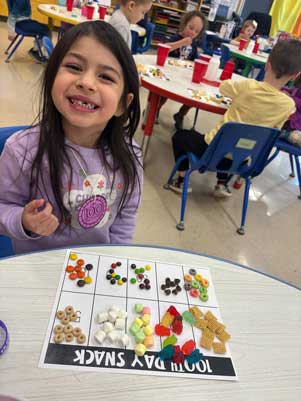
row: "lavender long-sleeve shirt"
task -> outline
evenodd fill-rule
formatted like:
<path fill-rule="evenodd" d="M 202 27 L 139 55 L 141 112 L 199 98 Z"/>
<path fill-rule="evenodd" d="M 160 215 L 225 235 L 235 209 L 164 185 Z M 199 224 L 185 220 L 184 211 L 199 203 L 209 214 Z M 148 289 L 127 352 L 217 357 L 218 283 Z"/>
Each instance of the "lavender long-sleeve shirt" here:
<path fill-rule="evenodd" d="M 39 128 L 33 128 L 26 131 L 16 133 L 7 140 L 3 151 L 0 157 L 0 234 L 11 236 L 16 253 L 55 248 L 89 244 L 124 243 L 130 243 L 135 226 L 137 210 L 140 202 L 139 185 L 137 184 L 131 197 L 127 196 L 126 205 L 118 216 L 117 210 L 124 184 L 119 172 L 117 172 L 112 192 L 111 187 L 112 174 L 108 174 L 102 163 L 96 149 L 83 147 L 66 142 L 74 149 L 74 153 L 67 147 L 73 170 L 73 177 L 71 187 L 68 185 L 66 172 L 63 176 L 64 205 L 71 211 L 71 220 L 60 225 L 59 229 L 50 236 L 32 236 L 27 234 L 22 225 L 21 218 L 24 206 L 32 200 L 30 193 L 30 175 L 32 163 L 37 150 L 39 135 Z M 43 175 L 54 214 L 59 217 L 58 209 L 51 188 L 48 163 L 44 158 L 43 165 Z M 143 168 L 137 164 L 141 190 L 143 183 Z M 42 189 L 35 198 L 48 199 Z M 96 212 L 100 207 L 102 218 L 98 221 Z M 95 199 L 100 202 L 94 204 Z"/>

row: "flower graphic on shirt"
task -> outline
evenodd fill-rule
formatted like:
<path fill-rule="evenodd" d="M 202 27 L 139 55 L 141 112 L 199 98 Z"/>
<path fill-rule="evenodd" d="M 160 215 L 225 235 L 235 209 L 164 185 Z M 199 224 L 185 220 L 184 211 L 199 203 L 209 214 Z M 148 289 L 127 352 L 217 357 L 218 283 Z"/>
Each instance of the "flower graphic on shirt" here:
<path fill-rule="evenodd" d="M 100 188 L 100 189 L 104 187 L 104 181 L 102 180 L 101 179 L 98 183 L 98 188 Z"/>
<path fill-rule="evenodd" d="M 105 176 L 101 174 L 94 174 L 86 176 L 83 182 L 81 190 L 72 189 L 72 190 L 64 193 L 63 200 L 64 206 L 70 211 L 71 215 L 71 226 L 75 228 L 79 228 L 81 227 L 78 220 L 78 211 L 79 207 L 83 205 L 85 201 L 86 201 L 94 196 L 99 195 L 105 198 L 107 205 L 105 213 L 102 219 L 95 227 L 99 228 L 103 226 L 107 223 L 110 218 L 110 213 L 117 196 L 116 189 L 111 190 L 111 184 Z M 76 186 L 73 183 L 73 188 Z"/>
<path fill-rule="evenodd" d="M 123 188 L 123 185 L 120 181 L 117 185 L 117 189 L 120 190 Z"/>

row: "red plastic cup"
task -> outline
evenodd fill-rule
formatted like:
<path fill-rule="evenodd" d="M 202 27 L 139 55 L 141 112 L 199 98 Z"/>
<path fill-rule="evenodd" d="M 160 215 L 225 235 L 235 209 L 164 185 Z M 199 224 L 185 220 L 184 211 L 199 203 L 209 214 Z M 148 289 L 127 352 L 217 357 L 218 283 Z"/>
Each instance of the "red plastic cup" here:
<path fill-rule="evenodd" d="M 231 72 L 233 72 L 235 67 L 235 63 L 232 61 L 227 61 L 224 67 L 224 70 Z"/>
<path fill-rule="evenodd" d="M 87 15 L 87 10 L 86 6 L 82 6 L 81 11 L 81 15 L 86 17 Z"/>
<path fill-rule="evenodd" d="M 67 11 L 70 11 L 68 12 L 72 11 L 73 7 L 73 0 L 66 0 L 66 5 Z"/>
<path fill-rule="evenodd" d="M 239 50 L 243 50 L 245 47 L 247 43 L 247 40 L 245 39 L 241 39 L 240 42 L 239 46 Z"/>
<path fill-rule="evenodd" d="M 94 7 L 89 5 L 86 5 L 87 13 L 87 19 L 92 20 L 94 12 Z"/>
<path fill-rule="evenodd" d="M 219 79 L 222 80 L 224 80 L 231 79 L 232 75 L 232 71 L 226 70 L 224 69 L 221 74 Z"/>
<path fill-rule="evenodd" d="M 104 20 L 105 18 L 107 8 L 103 6 L 100 5 L 98 10 L 99 14 L 99 18 L 100 20 Z"/>
<path fill-rule="evenodd" d="M 259 49 L 259 43 L 257 42 L 255 42 L 253 49 L 252 53 L 253 52 L 254 54 L 258 54 L 257 53 Z"/>
<path fill-rule="evenodd" d="M 165 63 L 169 52 L 171 47 L 165 44 L 158 44 L 157 49 L 157 65 L 160 66 L 164 66 Z"/>
<path fill-rule="evenodd" d="M 203 54 L 202 53 L 199 57 L 199 59 L 208 63 L 210 62 L 211 58 L 211 56 Z"/>
<path fill-rule="evenodd" d="M 202 79 L 206 73 L 208 66 L 208 62 L 206 62 L 202 60 L 196 59 L 194 62 L 194 66 L 192 78 L 192 82 L 196 83 L 200 83 Z"/>

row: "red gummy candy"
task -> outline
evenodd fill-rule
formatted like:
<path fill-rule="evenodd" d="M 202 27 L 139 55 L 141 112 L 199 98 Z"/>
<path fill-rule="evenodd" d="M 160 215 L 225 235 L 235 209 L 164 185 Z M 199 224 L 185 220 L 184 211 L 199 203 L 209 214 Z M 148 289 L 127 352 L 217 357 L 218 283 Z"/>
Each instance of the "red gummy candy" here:
<path fill-rule="evenodd" d="M 173 347 L 175 351 L 175 353 L 180 353 L 181 351 L 181 349 L 179 345 L 174 345 Z"/>
<path fill-rule="evenodd" d="M 174 354 L 172 358 L 174 363 L 179 364 L 183 363 L 185 358 L 184 354 L 181 352 L 177 352 L 179 353 Z"/>
<path fill-rule="evenodd" d="M 170 336 L 170 331 L 171 333 L 170 329 L 159 324 L 158 323 L 155 327 L 155 334 L 159 336 Z"/>
<path fill-rule="evenodd" d="M 189 340 L 183 344 L 182 348 L 181 348 L 183 353 L 186 355 L 190 355 L 194 350 L 196 346 L 195 342 L 193 340 Z"/>
<path fill-rule="evenodd" d="M 180 314 L 174 306 L 170 306 L 167 310 L 167 312 L 168 312 L 173 316 L 176 318 L 178 316 L 180 316 Z"/>
<path fill-rule="evenodd" d="M 175 334 L 180 335 L 182 333 L 183 329 L 183 325 L 181 320 L 175 319 L 173 322 L 172 326 L 172 330 Z"/>

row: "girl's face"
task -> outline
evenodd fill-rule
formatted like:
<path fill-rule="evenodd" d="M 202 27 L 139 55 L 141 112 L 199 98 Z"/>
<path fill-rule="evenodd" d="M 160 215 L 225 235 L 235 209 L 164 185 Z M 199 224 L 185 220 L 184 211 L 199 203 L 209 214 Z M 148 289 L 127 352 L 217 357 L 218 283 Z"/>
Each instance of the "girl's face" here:
<path fill-rule="evenodd" d="M 123 111 L 121 103 L 121 98 L 124 88 L 124 79 L 122 69 L 119 63 L 113 54 L 93 37 L 86 36 L 77 40 L 64 57 L 56 75 L 52 89 L 52 98 L 55 105 L 62 117 L 62 122 L 66 137 L 75 143 L 85 146 L 94 146 L 99 136 L 110 119 L 115 115 L 121 115 Z"/>
<path fill-rule="evenodd" d="M 251 38 L 254 34 L 256 29 L 252 26 L 251 25 L 249 26 L 248 27 L 244 29 L 243 33 L 248 37 Z"/>
<path fill-rule="evenodd" d="M 201 18 L 197 16 L 194 16 L 188 21 L 182 32 L 182 36 L 185 37 L 189 37 L 193 39 L 198 36 L 201 31 L 203 28 L 203 22 Z"/>

